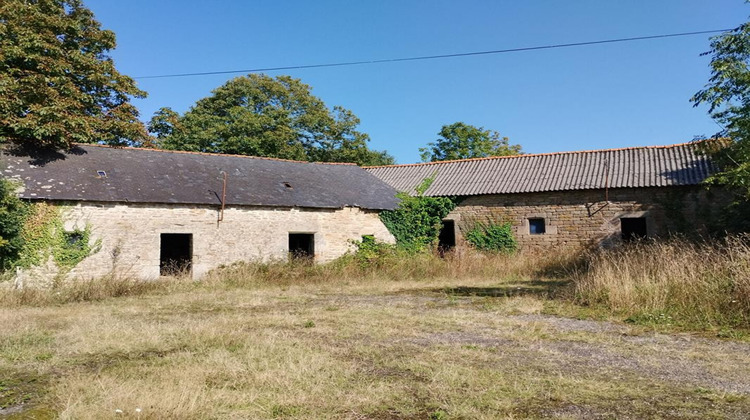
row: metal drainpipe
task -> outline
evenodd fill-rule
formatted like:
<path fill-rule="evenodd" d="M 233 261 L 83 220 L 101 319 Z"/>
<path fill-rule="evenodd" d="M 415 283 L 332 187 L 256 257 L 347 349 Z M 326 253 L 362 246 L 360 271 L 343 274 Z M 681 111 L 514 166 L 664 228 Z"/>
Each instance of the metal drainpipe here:
<path fill-rule="evenodd" d="M 225 202 L 226 193 L 227 177 L 227 173 L 223 171 L 222 170 L 223 178 L 223 185 L 221 203 L 221 208 L 219 216 L 218 221 L 219 222 L 223 221 L 224 216 Z"/>

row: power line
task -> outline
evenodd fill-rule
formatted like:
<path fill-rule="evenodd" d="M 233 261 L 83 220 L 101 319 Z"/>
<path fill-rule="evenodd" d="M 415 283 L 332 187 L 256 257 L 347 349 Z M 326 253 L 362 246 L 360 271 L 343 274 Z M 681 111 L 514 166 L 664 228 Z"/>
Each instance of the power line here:
<path fill-rule="evenodd" d="M 271 67 L 250 69 L 219 71 L 157 75 L 133 77 L 137 79 L 147 79 L 202 76 L 241 73 L 252 73 L 269 71 L 290 70 L 361 65 L 438 59 L 495 54 L 562 48 L 634 41 L 655 39 L 677 37 L 726 32 L 733 29 L 722 29 L 718 30 L 712 30 L 645 36 L 603 40 L 582 42 L 506 49 L 437 55 L 371 60 L 291 66 Z"/>

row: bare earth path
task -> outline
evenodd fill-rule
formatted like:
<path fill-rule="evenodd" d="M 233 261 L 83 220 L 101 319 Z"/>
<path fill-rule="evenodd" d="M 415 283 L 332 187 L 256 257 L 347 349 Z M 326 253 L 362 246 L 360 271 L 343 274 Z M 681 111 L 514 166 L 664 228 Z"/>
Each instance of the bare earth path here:
<path fill-rule="evenodd" d="M 449 285 L 395 284 L 268 287 L 256 290 L 200 288 L 186 292 L 39 308 L 0 309 L 0 418 L 408 418 L 412 419 L 487 418 L 727 418 L 750 418 L 750 343 L 699 337 L 687 334 L 658 334 L 620 323 L 570 319 L 543 314 L 551 302 L 529 293 L 510 297 L 450 292 Z"/>

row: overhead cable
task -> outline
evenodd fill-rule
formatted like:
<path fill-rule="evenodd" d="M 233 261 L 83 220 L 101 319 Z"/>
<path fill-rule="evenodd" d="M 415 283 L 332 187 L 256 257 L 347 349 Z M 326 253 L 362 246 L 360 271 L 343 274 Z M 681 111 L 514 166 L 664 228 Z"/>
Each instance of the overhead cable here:
<path fill-rule="evenodd" d="M 635 41 L 689 36 L 725 32 L 733 29 L 722 29 L 718 30 L 711 30 L 644 36 L 581 42 L 516 48 L 471 52 L 423 56 L 343 62 L 288 66 L 258 68 L 233 70 L 168 74 L 133 77 L 137 79 L 148 79 L 203 76 L 242 73 L 251 73 L 286 70 L 291 70 L 348 66 L 428 60 L 507 53 L 550 49 L 563 48 Z"/>

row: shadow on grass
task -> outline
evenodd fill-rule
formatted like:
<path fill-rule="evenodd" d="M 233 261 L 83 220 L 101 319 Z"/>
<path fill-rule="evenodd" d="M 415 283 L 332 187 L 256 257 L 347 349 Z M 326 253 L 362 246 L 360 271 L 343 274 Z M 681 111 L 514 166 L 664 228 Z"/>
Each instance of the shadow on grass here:
<path fill-rule="evenodd" d="M 432 289 L 431 292 L 442 293 L 454 296 L 496 297 L 533 296 L 543 298 L 551 298 L 560 297 L 568 291 L 572 283 L 570 280 L 552 280 L 548 281 L 538 280 L 529 280 L 491 287 L 474 287 L 464 286 Z"/>

